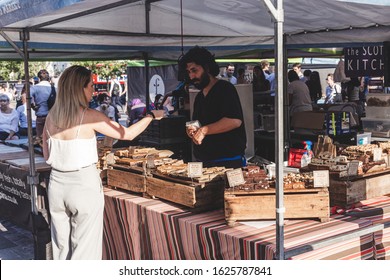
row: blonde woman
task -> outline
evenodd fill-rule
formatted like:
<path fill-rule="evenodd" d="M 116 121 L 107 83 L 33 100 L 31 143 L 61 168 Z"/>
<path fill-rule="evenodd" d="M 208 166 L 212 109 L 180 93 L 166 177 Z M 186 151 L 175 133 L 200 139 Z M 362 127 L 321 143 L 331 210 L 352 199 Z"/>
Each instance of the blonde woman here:
<path fill-rule="evenodd" d="M 53 252 L 53 259 L 101 259 L 102 253 L 103 218 L 104 200 L 102 186 L 96 163 L 98 159 L 95 133 L 97 132 L 118 139 L 132 140 L 142 132 L 150 123 L 155 116 L 159 120 L 163 115 L 163 111 L 153 111 L 137 123 L 127 128 L 111 120 L 102 113 L 87 107 L 92 96 L 94 88 L 91 71 L 81 66 L 71 66 L 65 70 L 59 79 L 57 96 L 55 104 L 48 114 L 43 135 L 43 151 L 45 159 L 52 168 L 48 190 L 49 205 L 51 217 L 51 225 Z"/>

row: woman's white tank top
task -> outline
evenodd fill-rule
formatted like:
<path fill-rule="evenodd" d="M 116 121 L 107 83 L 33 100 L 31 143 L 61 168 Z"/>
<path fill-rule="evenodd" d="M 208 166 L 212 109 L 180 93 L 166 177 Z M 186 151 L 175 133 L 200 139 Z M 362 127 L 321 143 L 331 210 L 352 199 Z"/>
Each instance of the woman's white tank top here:
<path fill-rule="evenodd" d="M 80 169 L 97 163 L 98 159 L 97 149 L 97 145 L 96 136 L 89 139 L 79 139 L 79 134 L 85 111 L 84 109 L 76 135 L 76 139 L 65 140 L 57 139 L 52 137 L 47 129 L 49 137 L 47 141 L 49 153 L 49 157 L 47 161 L 46 161 L 52 168 L 63 172 L 80 170 Z"/>

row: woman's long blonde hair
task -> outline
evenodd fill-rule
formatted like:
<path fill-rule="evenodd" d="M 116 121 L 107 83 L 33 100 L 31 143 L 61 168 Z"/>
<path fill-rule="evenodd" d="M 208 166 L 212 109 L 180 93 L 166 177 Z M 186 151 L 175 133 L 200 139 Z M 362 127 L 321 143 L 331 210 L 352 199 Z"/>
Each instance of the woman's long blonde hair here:
<path fill-rule="evenodd" d="M 50 111 L 50 118 L 57 127 L 64 129 L 69 128 L 79 124 L 81 111 L 80 108 L 87 108 L 89 104 L 89 101 L 84 93 L 84 88 L 87 87 L 91 79 L 91 71 L 83 66 L 74 65 L 66 69 L 62 74 L 59 79 L 55 104 Z"/>

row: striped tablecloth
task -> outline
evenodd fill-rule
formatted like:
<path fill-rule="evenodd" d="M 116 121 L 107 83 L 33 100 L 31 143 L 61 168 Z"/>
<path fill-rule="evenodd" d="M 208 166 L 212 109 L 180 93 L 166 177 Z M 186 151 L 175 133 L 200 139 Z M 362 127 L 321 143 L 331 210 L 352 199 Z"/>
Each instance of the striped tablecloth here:
<path fill-rule="evenodd" d="M 181 208 L 175 204 L 139 197 L 139 196 L 105 188 L 104 245 L 104 259 L 156 259 L 160 260 L 181 259 L 197 259 L 212 260 L 227 259 L 231 260 L 240 259 L 274 259 L 276 250 L 275 225 L 258 228 L 242 224 L 234 227 L 226 226 L 223 209 L 200 213 L 193 213 L 187 208 Z M 371 226 L 371 221 L 348 216 L 332 216 L 329 222 L 323 223 L 312 220 L 288 220 L 285 224 L 285 251 L 319 240 L 348 232 L 356 229 Z M 296 256 L 292 259 L 372 259 L 374 255 L 373 235 L 369 234 L 363 237 L 352 239 Z"/>
<path fill-rule="evenodd" d="M 390 223 L 390 196 L 383 196 L 373 199 L 365 200 L 360 202 L 356 204 L 354 209 L 347 210 L 346 214 L 351 216 L 369 220 L 374 224 L 383 224 Z M 388 227 L 374 233 L 375 245 L 375 258 L 381 260 L 385 259 L 390 261 L 390 227 Z"/>

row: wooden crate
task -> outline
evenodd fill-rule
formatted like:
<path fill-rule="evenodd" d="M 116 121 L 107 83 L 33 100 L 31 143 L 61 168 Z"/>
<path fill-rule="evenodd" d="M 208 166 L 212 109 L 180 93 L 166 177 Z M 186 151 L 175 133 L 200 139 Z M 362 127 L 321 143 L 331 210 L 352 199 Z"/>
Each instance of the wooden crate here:
<path fill-rule="evenodd" d="M 330 192 L 330 205 L 333 206 L 348 207 L 357 202 L 385 195 L 390 193 L 390 176 L 389 171 L 379 173 L 370 175 L 366 175 L 350 180 L 342 180 L 330 179 L 329 194 Z"/>
<path fill-rule="evenodd" d="M 249 192 L 237 191 L 226 189 L 224 194 L 225 210 L 225 218 L 229 226 L 233 226 L 237 220 L 251 220 L 274 219 L 276 218 L 275 208 L 276 204 L 276 196 L 275 189 L 262 190 L 258 190 Z M 284 207 L 287 209 L 283 216 L 288 219 L 295 218 L 316 218 L 323 222 L 329 220 L 330 211 L 329 202 L 329 193 L 327 188 L 314 188 L 312 189 L 292 189 L 284 191 Z"/>
<path fill-rule="evenodd" d="M 204 182 L 202 183 L 194 181 L 194 182 L 162 175 L 153 174 L 153 177 L 146 177 L 147 193 L 148 195 L 170 201 L 182 205 L 200 210 L 206 210 L 223 208 L 223 198 L 225 183 L 222 179 L 209 182 Z"/>
<path fill-rule="evenodd" d="M 146 181 L 145 176 L 143 173 L 142 168 L 137 169 L 135 168 L 124 167 L 116 165 L 112 165 L 113 169 L 107 169 L 107 183 L 108 187 L 122 189 L 138 193 L 146 193 Z"/>

